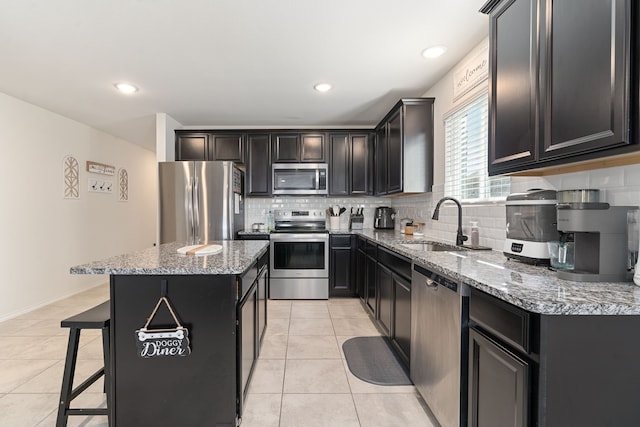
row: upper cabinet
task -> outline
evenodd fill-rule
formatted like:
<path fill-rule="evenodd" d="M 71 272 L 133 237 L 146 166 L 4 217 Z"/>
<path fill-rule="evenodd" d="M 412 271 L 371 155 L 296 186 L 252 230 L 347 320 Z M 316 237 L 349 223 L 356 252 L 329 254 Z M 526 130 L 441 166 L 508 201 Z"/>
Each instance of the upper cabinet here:
<path fill-rule="evenodd" d="M 631 108 L 632 93 L 636 90 L 631 51 L 635 41 L 632 37 L 632 25 L 636 25 L 630 0 L 504 0 L 500 2 L 492 0 L 481 10 L 490 14 L 490 82 L 489 171 L 491 175 L 524 170 L 631 151 Z"/>
<path fill-rule="evenodd" d="M 199 160 L 201 161 L 214 160 L 224 161 L 222 160 L 234 161 L 240 163 L 244 163 L 244 134 L 237 132 L 227 132 L 221 133 L 185 131 L 176 131 L 176 150 L 175 154 L 176 160 Z"/>
<path fill-rule="evenodd" d="M 387 195 L 401 193 L 418 193 L 431 191 L 433 180 L 433 108 L 434 98 L 413 98 L 411 99 L 401 99 L 387 115 L 376 128 L 375 157 L 376 195 Z"/>
<path fill-rule="evenodd" d="M 302 162 L 317 163 L 326 162 L 326 137 L 324 133 L 294 133 L 284 132 L 272 134 L 272 158 L 273 162 Z"/>
<path fill-rule="evenodd" d="M 372 140 L 367 132 L 356 132 L 352 133 L 344 132 L 328 134 L 329 148 L 329 196 L 373 195 L 373 159 Z"/>
<path fill-rule="evenodd" d="M 247 159 L 246 190 L 246 195 L 251 196 L 271 196 L 271 163 L 270 158 L 271 154 L 270 135 L 267 133 L 263 134 L 249 134 L 247 137 Z"/>

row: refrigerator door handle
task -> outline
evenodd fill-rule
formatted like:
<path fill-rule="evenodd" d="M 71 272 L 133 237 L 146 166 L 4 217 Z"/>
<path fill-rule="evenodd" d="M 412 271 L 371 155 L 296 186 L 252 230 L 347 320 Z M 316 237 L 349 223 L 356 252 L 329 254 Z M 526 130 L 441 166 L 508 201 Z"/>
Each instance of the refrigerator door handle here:
<path fill-rule="evenodd" d="M 200 200 L 199 193 L 200 195 L 199 182 L 197 176 L 193 178 L 194 180 L 194 185 L 192 194 L 193 202 L 193 236 L 194 244 L 201 243 L 199 239 L 200 235 L 200 227 L 199 208 Z"/>
<path fill-rule="evenodd" d="M 193 177 L 190 177 L 185 186 L 185 192 L 186 196 L 185 205 L 185 211 L 187 223 L 187 241 L 186 243 L 190 245 L 194 243 L 193 238 L 194 237 L 193 230 Z"/>

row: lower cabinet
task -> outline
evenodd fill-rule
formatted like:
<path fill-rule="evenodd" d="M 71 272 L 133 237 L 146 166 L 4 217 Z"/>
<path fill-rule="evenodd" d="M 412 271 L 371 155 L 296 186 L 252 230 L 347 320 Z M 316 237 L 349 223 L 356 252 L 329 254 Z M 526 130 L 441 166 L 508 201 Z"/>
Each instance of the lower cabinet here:
<path fill-rule="evenodd" d="M 640 315 L 543 315 L 529 312 L 476 289 L 472 287 L 469 304 L 468 427 L 498 427 L 615 426 L 636 426 L 640 417 L 640 406 L 637 401 L 640 371 L 637 367 L 640 356 L 640 340 L 634 338 L 640 328 Z"/>
<path fill-rule="evenodd" d="M 329 294 L 330 297 L 353 297 L 357 295 L 356 287 L 355 254 L 356 241 L 355 236 L 348 234 L 343 235 L 333 234 L 330 237 Z"/>
<path fill-rule="evenodd" d="M 239 373 L 238 375 L 240 388 L 239 399 L 240 399 L 239 406 L 240 415 L 242 415 L 242 411 L 248 390 L 249 382 L 257 356 L 257 336 L 256 332 L 257 308 L 257 287 L 255 281 L 252 286 L 238 306 L 238 332 L 239 334 L 238 339 L 240 358 L 240 362 L 238 367 Z"/>
<path fill-rule="evenodd" d="M 393 274 L 391 270 L 379 263 L 377 266 L 377 282 L 378 304 L 377 321 L 387 335 L 391 335 L 392 327 L 393 295 Z"/>
<path fill-rule="evenodd" d="M 393 282 L 394 291 L 393 330 L 392 341 L 396 346 L 400 353 L 407 363 L 409 362 L 411 333 L 411 281 L 395 274 Z"/>
<path fill-rule="evenodd" d="M 472 327 L 469 332 L 470 345 L 469 350 L 470 376 L 469 381 L 469 425 L 475 427 L 523 427 L 528 426 L 529 386 L 530 364 Z"/>
<path fill-rule="evenodd" d="M 408 366 L 410 362 L 411 316 L 411 261 L 405 257 L 383 247 L 368 241 L 362 237 L 358 237 L 356 255 L 356 289 L 358 295 L 371 315 L 375 319 L 380 330 L 389 337 L 398 355 Z"/>
<path fill-rule="evenodd" d="M 257 334 L 258 350 L 260 350 L 260 345 L 266 331 L 267 321 L 267 312 L 269 284 L 269 258 L 268 253 L 258 261 L 258 268 L 259 270 L 257 282 Z"/>

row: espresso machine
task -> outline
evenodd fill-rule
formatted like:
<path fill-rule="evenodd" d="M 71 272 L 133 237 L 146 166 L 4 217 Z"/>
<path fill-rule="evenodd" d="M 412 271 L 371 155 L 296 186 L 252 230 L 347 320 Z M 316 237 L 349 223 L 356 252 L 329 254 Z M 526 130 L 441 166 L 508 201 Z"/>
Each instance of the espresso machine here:
<path fill-rule="evenodd" d="M 637 207 L 625 206 L 611 206 L 607 203 L 595 202 L 587 203 L 558 203 L 557 208 L 557 230 L 562 234 L 561 241 L 573 241 L 573 269 L 557 269 L 557 277 L 563 279 L 588 282 L 603 281 L 631 281 L 634 273 L 629 270 L 628 261 L 629 257 L 627 220 L 629 211 L 637 210 Z"/>

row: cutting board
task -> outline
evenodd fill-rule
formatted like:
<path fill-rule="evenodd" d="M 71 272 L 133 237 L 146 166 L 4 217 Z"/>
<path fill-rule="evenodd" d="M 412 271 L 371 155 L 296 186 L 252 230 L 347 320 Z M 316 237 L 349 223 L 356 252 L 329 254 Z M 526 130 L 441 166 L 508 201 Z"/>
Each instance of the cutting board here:
<path fill-rule="evenodd" d="M 218 253 L 222 251 L 223 247 L 220 245 L 214 244 L 209 245 L 191 245 L 182 247 L 176 250 L 177 252 L 182 254 L 189 255 L 210 255 Z"/>

